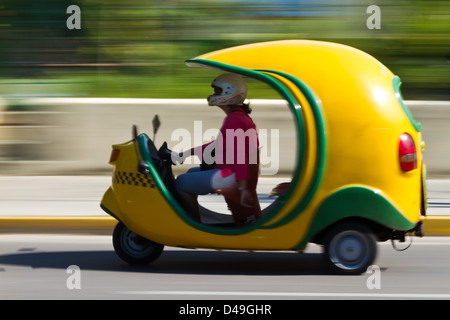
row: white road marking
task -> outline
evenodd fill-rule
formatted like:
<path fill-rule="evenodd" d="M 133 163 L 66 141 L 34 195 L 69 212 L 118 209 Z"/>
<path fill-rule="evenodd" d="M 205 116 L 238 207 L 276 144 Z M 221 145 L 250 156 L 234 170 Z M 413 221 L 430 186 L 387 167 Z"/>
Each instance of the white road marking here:
<path fill-rule="evenodd" d="M 237 297 L 242 296 L 278 297 L 304 297 L 323 298 L 327 297 L 332 298 L 384 298 L 415 299 L 450 299 L 450 294 L 435 294 L 419 293 L 415 294 L 405 293 L 345 293 L 319 292 L 238 292 L 204 291 L 116 291 L 115 294 L 128 295 L 171 295 L 194 296 L 233 296 Z"/>

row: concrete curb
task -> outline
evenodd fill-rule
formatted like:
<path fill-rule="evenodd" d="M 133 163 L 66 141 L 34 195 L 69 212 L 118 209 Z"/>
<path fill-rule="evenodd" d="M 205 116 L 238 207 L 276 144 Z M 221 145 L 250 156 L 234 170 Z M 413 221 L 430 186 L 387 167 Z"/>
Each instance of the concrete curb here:
<path fill-rule="evenodd" d="M 111 235 L 114 228 L 117 222 L 114 218 L 108 216 L 102 217 L 91 216 L 87 217 L 61 217 L 47 216 L 35 217 L 23 216 L 21 217 L 0 217 L 0 233 L 52 233 L 52 234 L 59 233 L 93 234 L 104 235 Z M 450 216 L 429 216 L 420 218 L 424 224 L 424 230 L 425 236 L 450 236 Z"/>
<path fill-rule="evenodd" d="M 104 235 L 111 234 L 117 222 L 114 218 L 108 216 L 102 217 L 89 216 L 71 217 L 39 216 L 23 216 L 19 217 L 0 217 L 0 233 L 17 233 L 21 234 L 30 233 L 54 233 L 62 234 L 66 233 L 87 234 L 95 234 Z"/>
<path fill-rule="evenodd" d="M 424 227 L 424 232 L 425 236 L 450 236 L 450 216 L 427 216 L 420 219 L 423 221 Z"/>

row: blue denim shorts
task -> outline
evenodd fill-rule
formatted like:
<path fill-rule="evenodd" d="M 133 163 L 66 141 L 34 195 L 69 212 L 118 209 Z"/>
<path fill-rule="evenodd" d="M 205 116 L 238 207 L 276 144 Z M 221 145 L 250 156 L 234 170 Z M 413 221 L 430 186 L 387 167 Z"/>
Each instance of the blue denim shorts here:
<path fill-rule="evenodd" d="M 176 187 L 179 193 L 188 193 L 200 195 L 205 195 L 219 188 L 225 188 L 230 187 L 236 185 L 235 177 L 234 173 L 226 177 L 222 177 L 219 169 L 214 169 L 202 171 L 201 172 L 199 167 L 195 167 L 190 169 L 185 173 L 178 176 L 175 182 Z"/>

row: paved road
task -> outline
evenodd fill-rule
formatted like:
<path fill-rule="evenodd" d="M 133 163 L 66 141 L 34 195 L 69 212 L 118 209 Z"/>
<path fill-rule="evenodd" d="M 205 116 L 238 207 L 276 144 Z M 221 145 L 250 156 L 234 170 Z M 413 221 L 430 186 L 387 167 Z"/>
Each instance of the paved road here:
<path fill-rule="evenodd" d="M 191 250 L 168 247 L 153 265 L 137 268 L 128 266 L 118 258 L 113 250 L 110 236 L 52 235 L 0 235 L 0 300 L 9 299 L 162 299 L 205 300 L 212 299 L 225 300 L 248 299 L 252 300 L 303 299 L 450 299 L 450 237 L 432 237 L 416 239 L 408 250 L 401 252 L 394 251 L 389 243 L 381 243 L 378 258 L 375 262 L 380 271 L 354 276 L 333 276 L 326 274 L 322 266 L 319 247 L 311 244 L 303 254 L 295 253 L 224 252 L 207 250 Z"/>
<path fill-rule="evenodd" d="M 354 299 L 392 299 L 450 299 L 450 238 L 427 237 L 422 239 L 415 238 L 412 247 L 403 252 L 394 251 L 389 243 L 380 244 L 380 253 L 376 263 L 381 269 L 381 289 L 367 289 L 367 282 L 372 273 L 354 277 L 327 276 L 322 267 L 319 246 L 311 245 L 305 254 L 288 253 L 222 252 L 206 250 L 188 250 L 176 248 L 167 248 L 161 257 L 151 266 L 140 268 L 130 268 L 117 257 L 112 247 L 110 236 L 0 234 L 0 299 L 207 299 Z M 99 200 L 110 183 L 110 177 L 61 176 L 51 177 L 4 177 L 0 178 L 0 216 L 106 216 L 99 207 Z M 450 180 L 428 180 L 430 215 L 450 215 Z M 72 274 L 67 272 L 67 268 L 72 265 L 80 266 L 81 289 L 68 290 L 66 281 Z M 273 186 L 286 179 L 272 179 L 262 178 L 259 188 L 262 205 L 267 204 L 267 194 Z M 209 206 L 221 208 L 220 197 L 203 199 Z"/>

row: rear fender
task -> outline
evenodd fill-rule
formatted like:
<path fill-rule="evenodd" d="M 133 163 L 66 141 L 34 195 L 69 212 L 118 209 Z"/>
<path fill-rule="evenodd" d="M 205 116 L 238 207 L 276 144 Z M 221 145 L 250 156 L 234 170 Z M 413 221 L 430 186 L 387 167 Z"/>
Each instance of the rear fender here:
<path fill-rule="evenodd" d="M 415 228 L 416 224 L 408 220 L 402 213 L 400 209 L 379 190 L 363 186 L 352 185 L 342 188 L 331 194 L 319 207 L 309 229 L 308 234 L 302 243 L 309 241 L 321 232 L 338 221 L 349 218 L 362 218 L 368 220 L 392 230 L 406 231 Z"/>

